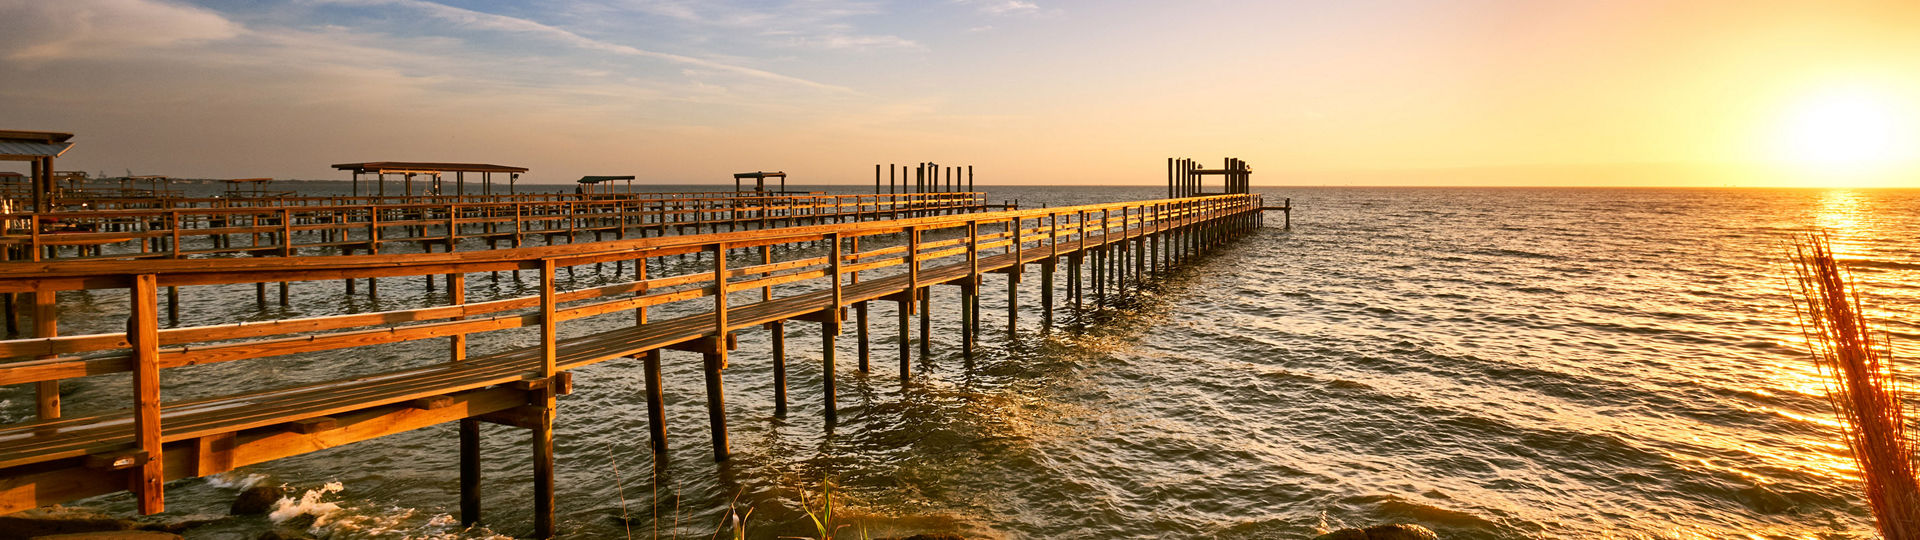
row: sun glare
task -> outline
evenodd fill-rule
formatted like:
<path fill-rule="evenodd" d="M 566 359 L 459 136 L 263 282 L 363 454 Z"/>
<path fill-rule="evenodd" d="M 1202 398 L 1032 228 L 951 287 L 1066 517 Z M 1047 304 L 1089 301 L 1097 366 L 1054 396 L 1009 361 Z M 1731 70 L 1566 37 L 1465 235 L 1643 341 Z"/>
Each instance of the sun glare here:
<path fill-rule="evenodd" d="M 1789 110 L 1778 132 L 1775 151 L 1778 158 L 1809 173 L 1835 175 L 1881 173 L 1914 158 L 1913 120 L 1903 103 L 1881 94 L 1863 89 L 1840 89 L 1808 96 Z"/>

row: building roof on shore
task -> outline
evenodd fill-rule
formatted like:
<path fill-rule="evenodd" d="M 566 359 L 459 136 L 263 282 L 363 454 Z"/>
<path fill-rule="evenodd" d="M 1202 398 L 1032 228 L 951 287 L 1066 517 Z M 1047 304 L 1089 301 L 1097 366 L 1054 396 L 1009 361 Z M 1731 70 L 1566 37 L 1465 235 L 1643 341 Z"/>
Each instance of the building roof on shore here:
<path fill-rule="evenodd" d="M 58 157 L 72 147 L 72 143 L 67 141 L 73 136 L 71 133 L 10 130 L 0 130 L 0 159 L 17 160 L 26 160 L 45 157 Z"/>
<path fill-rule="evenodd" d="M 636 176 L 584 176 L 576 182 L 583 184 L 595 184 L 609 181 L 634 180 Z"/>
<path fill-rule="evenodd" d="M 379 162 L 345 163 L 332 165 L 333 168 L 361 173 L 433 173 L 456 172 L 510 173 L 523 173 L 530 170 L 524 167 L 474 163 L 417 162 L 382 161 Z"/>

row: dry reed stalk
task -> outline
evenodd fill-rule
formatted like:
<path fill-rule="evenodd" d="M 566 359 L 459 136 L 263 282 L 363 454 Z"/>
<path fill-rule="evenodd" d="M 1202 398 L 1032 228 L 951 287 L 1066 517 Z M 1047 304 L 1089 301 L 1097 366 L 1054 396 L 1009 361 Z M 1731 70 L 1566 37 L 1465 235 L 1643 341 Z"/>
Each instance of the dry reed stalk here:
<path fill-rule="evenodd" d="M 619 497 L 621 513 L 621 520 L 624 526 L 627 540 L 632 540 L 632 536 L 631 525 L 627 510 L 627 505 L 624 496 L 624 484 L 619 471 L 614 445 L 609 444 L 608 449 L 611 467 L 615 478 L 617 493 Z"/>
<path fill-rule="evenodd" d="M 1915 443 L 1907 434 L 1900 387 L 1895 375 L 1890 344 L 1885 338 L 1875 343 L 1851 275 L 1838 265 L 1826 236 L 1810 235 L 1796 240 L 1793 255 L 1798 296 L 1794 300 L 1811 355 L 1828 381 L 1828 399 L 1836 415 L 1844 420 L 1843 435 L 1865 479 L 1865 493 L 1883 538 L 1895 540 L 1920 540 L 1920 482 L 1916 482 Z"/>

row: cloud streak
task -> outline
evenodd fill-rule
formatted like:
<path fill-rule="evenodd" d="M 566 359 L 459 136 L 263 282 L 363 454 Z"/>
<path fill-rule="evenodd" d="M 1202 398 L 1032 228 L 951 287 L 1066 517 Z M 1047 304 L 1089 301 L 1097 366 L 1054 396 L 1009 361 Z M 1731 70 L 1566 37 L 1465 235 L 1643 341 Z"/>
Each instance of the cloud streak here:
<path fill-rule="evenodd" d="M 727 73 L 758 79 L 798 85 L 816 89 L 851 94 L 857 92 L 847 87 L 819 82 L 759 69 L 683 55 L 661 52 L 595 39 L 558 27 L 527 19 L 482 12 L 420 0 L 321 0 L 323 4 L 396 6 L 415 10 L 441 20 L 469 28 L 535 35 L 579 49 L 628 56 L 660 60 L 701 70 Z"/>
<path fill-rule="evenodd" d="M 0 3 L 0 56 L 17 61 L 46 61 L 66 58 L 114 56 L 130 51 L 161 48 L 233 38 L 243 33 L 242 27 L 217 13 L 196 7 L 141 0 L 63 0 L 58 2 L 37 2 L 29 1 Z"/>
<path fill-rule="evenodd" d="M 1032 2 L 1017 0 L 956 0 L 958 3 L 975 6 L 978 11 L 992 15 L 1022 15 L 1037 14 L 1042 11 L 1040 6 Z"/>

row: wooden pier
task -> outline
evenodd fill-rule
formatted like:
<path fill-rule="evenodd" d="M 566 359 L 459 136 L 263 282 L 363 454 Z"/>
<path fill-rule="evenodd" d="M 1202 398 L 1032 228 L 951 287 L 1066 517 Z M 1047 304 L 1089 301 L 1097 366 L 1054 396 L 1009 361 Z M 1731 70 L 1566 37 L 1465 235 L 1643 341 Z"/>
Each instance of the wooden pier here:
<path fill-rule="evenodd" d="M 1259 195 L 1238 193 L 1056 208 L 909 216 L 875 221 L 802 221 L 782 227 L 618 239 L 588 243 L 398 255 L 367 250 L 358 255 L 14 261 L 0 266 L 0 293 L 32 293 L 34 326 L 43 337 L 0 341 L 0 384 L 34 384 L 42 419 L 0 427 L 0 514 L 117 491 L 132 491 L 143 513 L 163 510 L 165 483 L 443 423 L 459 422 L 461 520 L 472 524 L 481 516 L 479 447 L 481 422 L 525 428 L 532 433 L 534 536 L 554 535 L 553 428 L 560 396 L 570 393 L 574 370 L 614 358 L 643 358 L 652 447 L 667 449 L 660 370 L 673 350 L 698 355 L 702 364 L 714 459 L 729 456 L 724 380 L 737 332 L 765 329 L 778 333 L 791 324 L 822 324 L 825 422 L 833 422 L 837 406 L 834 343 L 847 325 L 860 343 L 857 370 L 869 370 L 876 336 L 866 314 L 872 301 L 899 305 L 895 332 L 901 384 L 910 384 L 914 314 L 920 317 L 921 354 L 926 354 L 931 286 L 954 286 L 961 292 L 962 352 L 970 355 L 982 322 L 978 299 L 986 276 L 1002 273 L 1011 285 L 1035 273 L 1040 280 L 1041 329 L 1053 328 L 1057 295 L 1076 306 L 1091 295 L 1114 294 L 1261 226 L 1263 204 Z M 159 299 L 171 287 L 241 287 L 290 282 L 295 287 L 339 287 L 338 282 L 418 281 L 443 276 L 449 303 L 408 309 L 182 327 L 168 324 Z M 443 360 L 291 387 L 222 389 L 216 397 L 166 401 L 158 384 L 165 369 L 421 341 L 446 342 Z M 125 332 L 58 336 L 58 292 L 125 290 Z M 64 417 L 58 398 L 60 381 L 129 373 L 130 410 Z M 470 300 L 468 282 L 502 272 L 532 272 L 538 276 L 538 294 Z M 503 224 L 500 213 L 415 205 L 414 224 L 468 231 L 483 223 Z M 537 330 L 537 345 L 477 351 L 475 335 L 521 329 Z M 618 278 L 592 287 L 565 288 L 559 278 L 571 269 L 609 266 Z M 770 364 L 734 368 L 773 370 L 777 383 L 769 409 L 786 412 L 785 355 L 777 353 Z M 884 197 L 825 198 L 807 208 L 858 208 L 885 213 Z M 279 222 L 247 225 L 253 229 L 300 224 L 299 212 L 280 206 Z M 1015 326 L 1018 286 L 1008 286 L 1008 326 Z M 361 227 L 389 211 L 376 209 L 347 224 Z M 622 203 L 588 215 L 642 211 Z M 589 333 L 570 327 L 597 320 Z M 691 265 L 676 258 L 706 254 Z"/>

